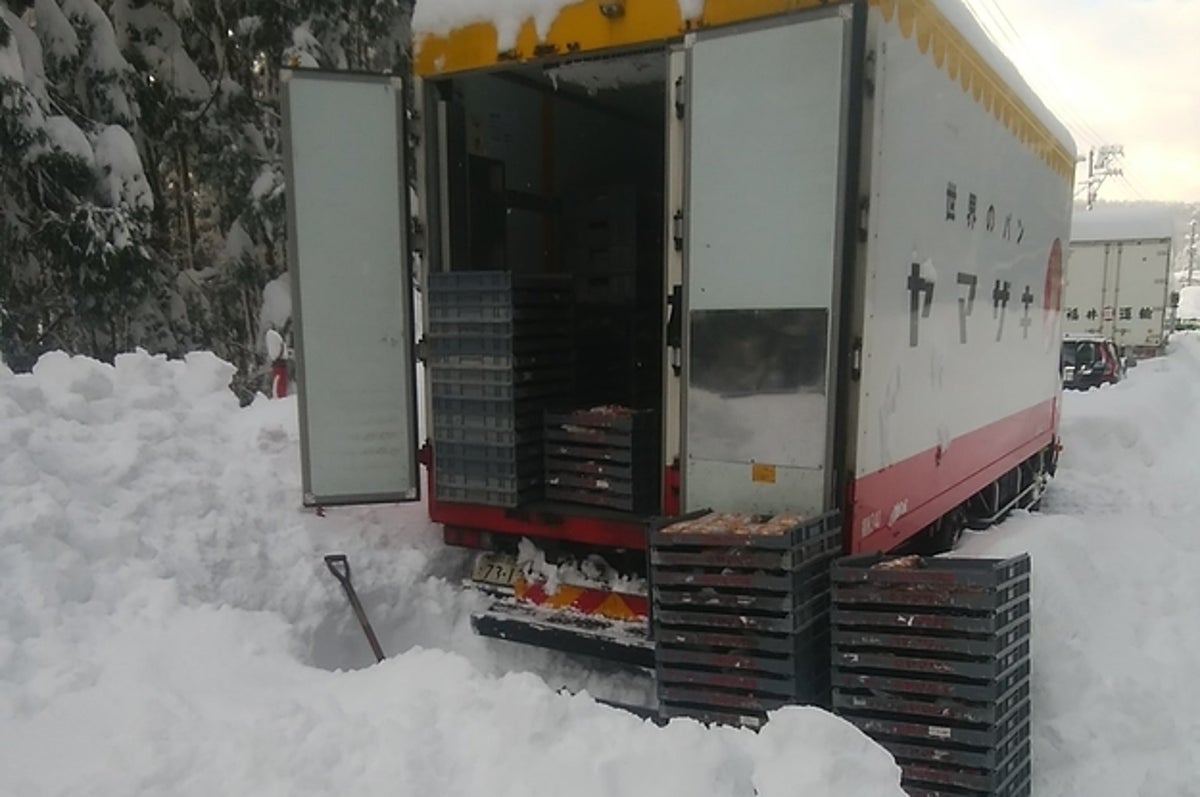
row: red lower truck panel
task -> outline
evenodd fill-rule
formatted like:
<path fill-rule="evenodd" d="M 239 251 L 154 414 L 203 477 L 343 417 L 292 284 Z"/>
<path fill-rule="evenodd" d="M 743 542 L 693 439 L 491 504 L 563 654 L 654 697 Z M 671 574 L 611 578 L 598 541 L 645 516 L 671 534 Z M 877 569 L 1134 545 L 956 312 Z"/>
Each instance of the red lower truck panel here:
<path fill-rule="evenodd" d="M 943 449 L 940 445 L 857 480 L 851 490 L 852 500 L 846 525 L 850 554 L 892 550 L 1014 468 L 1055 443 L 1058 417 L 1058 400 L 1054 399 L 962 436 Z M 433 484 L 432 459 L 426 450 L 423 461 L 428 467 L 428 502 L 430 519 L 446 527 L 447 543 L 471 546 L 480 532 L 565 541 L 598 547 L 644 550 L 646 529 L 636 522 L 622 522 L 591 517 L 439 502 Z M 666 470 L 664 483 L 668 515 L 678 514 L 679 469 L 672 467 Z"/>

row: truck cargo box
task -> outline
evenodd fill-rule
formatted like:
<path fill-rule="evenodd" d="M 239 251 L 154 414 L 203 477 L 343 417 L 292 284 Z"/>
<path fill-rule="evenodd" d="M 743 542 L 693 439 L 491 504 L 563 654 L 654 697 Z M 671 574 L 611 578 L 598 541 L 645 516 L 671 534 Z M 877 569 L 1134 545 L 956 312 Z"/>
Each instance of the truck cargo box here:
<path fill-rule="evenodd" d="M 891 551 L 924 537 L 950 540 L 965 523 L 987 524 L 1036 501 L 1057 458 L 1063 273 L 1070 223 L 1075 144 L 957 0 L 708 0 L 690 17 L 672 0 L 564 3 L 550 25 L 475 25 L 416 33 L 412 76 L 351 76 L 297 68 L 283 73 L 306 504 L 417 499 L 422 487 L 414 462 L 421 453 L 430 515 L 452 543 L 514 551 L 521 538 L 582 558 L 599 553 L 637 563 L 650 519 L 708 508 L 764 515 L 841 513 L 846 552 Z M 550 451 L 567 418 L 603 408 L 650 419 L 612 445 Z M 563 281 L 570 328 L 542 302 L 522 309 L 516 280 L 554 274 Z M 481 461 L 508 462 L 520 441 L 521 480 L 468 482 L 480 470 L 462 465 L 463 446 L 492 446 Z M 421 285 L 422 329 L 412 328 L 409 280 Z M 519 386 L 540 367 L 547 369 L 546 392 Z M 507 566 L 498 585 L 520 591 L 517 568 Z M 429 439 L 415 435 L 419 391 Z M 457 481 L 438 478 L 439 457 L 452 463 Z M 416 390 L 413 364 L 424 359 L 423 391 Z M 469 291 L 438 290 L 447 281 L 477 286 Z"/>

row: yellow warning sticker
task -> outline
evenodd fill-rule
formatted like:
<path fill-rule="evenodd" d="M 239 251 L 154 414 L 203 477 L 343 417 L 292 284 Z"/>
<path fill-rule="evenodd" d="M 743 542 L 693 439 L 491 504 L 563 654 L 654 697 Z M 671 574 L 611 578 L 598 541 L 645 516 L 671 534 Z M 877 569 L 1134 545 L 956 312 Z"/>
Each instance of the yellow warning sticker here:
<path fill-rule="evenodd" d="M 777 476 L 776 471 L 776 466 L 766 464 L 754 463 L 752 466 L 752 480 L 754 483 L 771 484 L 775 484 Z"/>

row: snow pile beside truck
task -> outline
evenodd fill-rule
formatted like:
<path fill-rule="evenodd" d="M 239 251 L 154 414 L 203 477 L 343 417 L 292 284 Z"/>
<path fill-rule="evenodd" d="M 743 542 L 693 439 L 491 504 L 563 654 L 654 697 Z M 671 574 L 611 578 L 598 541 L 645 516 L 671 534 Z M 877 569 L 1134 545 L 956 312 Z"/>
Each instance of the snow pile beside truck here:
<path fill-rule="evenodd" d="M 296 401 L 260 401 L 241 410 L 228 385 L 233 368 L 206 353 L 176 363 L 143 354 L 122 355 L 114 366 L 52 353 L 25 376 L 0 367 L 0 676 L 0 765 L 7 793 L 29 797 L 60 795 L 358 794 L 525 795 L 532 786 L 578 795 L 768 795 L 899 796 L 898 771 L 887 754 L 846 723 L 814 709 L 784 712 L 767 733 L 711 732 L 686 721 L 663 729 L 580 696 L 556 694 L 562 683 L 621 696 L 622 679 L 587 673 L 537 652 L 475 638 L 465 623 L 471 600 L 434 573 L 454 574 L 461 558 L 442 548 L 420 515 L 402 508 L 330 511 L 324 519 L 298 510 Z M 343 549 L 390 660 L 362 671 L 371 658 L 341 594 L 319 557 Z M 533 667 L 547 676 L 506 673 Z"/>

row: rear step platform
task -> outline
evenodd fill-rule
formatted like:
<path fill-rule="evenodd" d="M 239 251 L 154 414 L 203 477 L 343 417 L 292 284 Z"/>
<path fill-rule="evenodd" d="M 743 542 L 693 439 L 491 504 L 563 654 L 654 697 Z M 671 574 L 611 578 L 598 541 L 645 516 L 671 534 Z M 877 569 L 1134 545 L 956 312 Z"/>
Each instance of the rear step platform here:
<path fill-rule="evenodd" d="M 488 610 L 473 614 L 471 619 L 474 630 L 482 636 L 538 646 L 573 654 L 590 656 L 612 662 L 653 670 L 655 666 L 654 649 L 646 623 L 627 623 L 563 612 L 552 612 L 508 599 L 502 599 L 495 602 Z"/>

